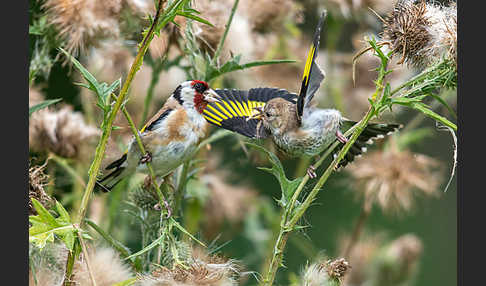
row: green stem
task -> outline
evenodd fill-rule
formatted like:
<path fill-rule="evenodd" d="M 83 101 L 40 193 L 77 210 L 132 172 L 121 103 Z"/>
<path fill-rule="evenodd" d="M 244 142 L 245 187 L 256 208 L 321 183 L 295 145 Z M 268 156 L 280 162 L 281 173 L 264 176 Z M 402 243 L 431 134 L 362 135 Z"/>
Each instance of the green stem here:
<path fill-rule="evenodd" d="M 143 61 L 143 57 L 148 49 L 150 43 L 154 36 L 154 29 L 159 20 L 163 0 L 159 0 L 158 8 L 152 24 L 149 30 L 143 39 L 142 43 L 131 67 L 126 80 L 120 91 L 120 93 L 106 120 L 103 125 L 103 133 L 96 149 L 95 156 L 89 170 L 89 178 L 81 203 L 77 219 L 77 223 L 82 227 L 84 218 L 86 214 L 87 209 L 91 194 L 94 188 L 103 157 L 106 149 L 106 145 L 111 134 L 113 123 L 117 113 L 125 101 L 125 97 L 136 73 L 140 68 Z"/>
<path fill-rule="evenodd" d="M 63 284 L 64 286 L 68 286 L 72 285 L 72 282 L 70 281 L 73 269 L 75 257 L 74 253 L 73 252 L 75 251 L 69 251 L 68 254 L 66 265 L 65 278 Z"/>
<path fill-rule="evenodd" d="M 131 130 L 134 135 L 135 138 L 141 153 L 142 154 L 147 154 L 143 144 L 140 137 L 139 133 L 131 117 L 125 107 L 122 107 L 122 112 L 126 118 L 129 124 Z M 156 181 L 156 178 L 155 173 L 150 162 L 146 162 L 147 169 L 149 170 L 149 174 L 151 178 L 152 185 L 153 185 L 158 195 L 160 200 L 161 206 L 162 207 L 165 200 L 165 198 L 158 185 Z M 163 210 L 162 213 L 164 212 Z"/>
<path fill-rule="evenodd" d="M 308 180 L 308 176 L 306 175 L 294 193 L 288 206 L 285 210 L 282 218 L 280 231 L 275 245 L 271 262 L 266 275 L 261 284 L 269 286 L 273 284 L 278 269 L 282 261 L 283 253 L 288 236 L 295 226 L 314 200 L 320 189 L 327 180 L 332 172 L 337 166 L 366 127 L 370 119 L 376 114 L 375 105 L 380 103 L 384 88 L 384 80 L 387 73 L 386 69 L 388 61 L 388 57 L 383 54 L 382 51 L 370 42 L 381 59 L 381 65 L 378 70 L 379 74 L 375 83 L 376 89 L 371 98 L 371 106 L 363 118 L 349 130 L 345 133 L 353 132 L 351 137 L 321 176 L 311 191 L 307 196 L 302 204 L 293 212 L 294 205 L 301 191 Z M 320 166 L 325 157 L 323 156 L 318 163 Z M 335 148 L 338 142 L 336 142 L 330 147 Z M 325 156 L 329 154 L 327 152 Z"/>
<path fill-rule="evenodd" d="M 49 155 L 50 159 L 51 159 L 56 162 L 56 163 L 67 171 L 69 175 L 70 175 L 84 187 L 86 187 L 86 184 L 84 180 L 69 164 L 66 159 L 58 156 L 53 153 L 50 153 Z"/>
<path fill-rule="evenodd" d="M 187 183 L 187 173 L 188 175 L 190 161 L 188 161 L 183 164 L 183 167 L 179 178 L 178 181 L 177 189 L 175 194 L 175 198 L 174 207 L 173 211 L 176 216 L 180 208 L 181 203 L 184 193 L 185 187 Z"/>
<path fill-rule="evenodd" d="M 230 16 L 226 25 L 224 33 L 219 43 L 216 51 L 213 57 L 213 63 L 215 63 L 218 59 L 219 56 L 221 52 L 231 24 L 232 20 L 239 2 L 239 0 L 235 0 L 234 4 L 232 8 Z"/>

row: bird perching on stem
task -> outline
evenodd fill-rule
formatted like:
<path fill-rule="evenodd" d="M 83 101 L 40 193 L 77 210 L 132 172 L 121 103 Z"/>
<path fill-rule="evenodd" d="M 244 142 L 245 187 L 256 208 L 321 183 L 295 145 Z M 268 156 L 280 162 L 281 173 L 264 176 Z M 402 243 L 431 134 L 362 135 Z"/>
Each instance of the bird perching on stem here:
<path fill-rule="evenodd" d="M 311 106 L 311 101 L 325 77 L 324 73 L 316 62 L 320 41 L 321 30 L 326 16 L 326 10 L 321 16 L 308 54 L 304 71 L 299 96 L 284 89 L 272 88 L 252 88 L 247 91 L 232 89 L 215 90 L 222 97 L 222 102 L 209 103 L 203 114 L 205 119 L 212 124 L 238 133 L 248 137 L 258 139 L 270 137 L 281 152 L 291 157 L 308 156 L 317 156 L 337 140 L 341 143 L 334 154 L 336 155 L 348 140 L 342 133 L 357 123 L 344 118 L 338 110 L 332 109 L 322 109 Z M 339 162 L 338 167 L 343 167 L 367 150 L 365 145 L 372 144 L 374 138 L 381 138 L 397 130 L 401 126 L 397 124 L 392 124 L 370 123 L 361 134 L 343 159 Z M 307 172 L 311 178 L 315 177 L 314 167 L 310 165 Z"/>

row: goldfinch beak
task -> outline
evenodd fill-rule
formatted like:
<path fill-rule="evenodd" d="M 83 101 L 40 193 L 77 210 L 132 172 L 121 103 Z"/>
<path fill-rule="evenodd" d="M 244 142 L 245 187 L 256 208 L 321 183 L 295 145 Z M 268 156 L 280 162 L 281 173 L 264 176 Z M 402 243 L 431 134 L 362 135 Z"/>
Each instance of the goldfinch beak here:
<path fill-rule="evenodd" d="M 205 101 L 210 103 L 217 102 L 221 102 L 221 98 L 214 90 L 210 89 L 208 89 L 203 93 L 204 99 Z"/>
<path fill-rule="evenodd" d="M 263 118 L 263 108 L 259 107 L 255 107 L 254 110 L 255 110 L 252 115 L 247 118 L 246 121 L 248 121 L 252 119 L 262 120 Z"/>

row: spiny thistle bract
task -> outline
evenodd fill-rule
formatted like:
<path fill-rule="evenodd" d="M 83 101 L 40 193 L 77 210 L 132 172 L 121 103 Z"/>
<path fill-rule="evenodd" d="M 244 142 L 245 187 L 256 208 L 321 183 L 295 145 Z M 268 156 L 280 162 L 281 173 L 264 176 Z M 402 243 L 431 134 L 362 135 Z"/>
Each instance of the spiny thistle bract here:
<path fill-rule="evenodd" d="M 28 207 L 29 211 L 29 215 L 38 215 L 32 203 L 32 198 L 34 198 L 40 202 L 44 207 L 48 209 L 54 205 L 54 201 L 46 192 L 44 188 L 48 183 L 49 179 L 48 175 L 44 173 L 45 168 L 47 164 L 40 166 L 34 166 L 29 168 L 29 192 L 28 190 L 29 198 L 29 202 Z"/>
<path fill-rule="evenodd" d="M 448 6 L 440 6 L 434 3 L 427 3 L 424 1 L 415 2 L 410 0 L 399 0 L 394 9 L 385 19 L 383 34 L 383 39 L 390 42 L 395 56 L 401 56 L 401 62 L 405 62 L 415 67 L 422 68 L 433 64 L 439 61 L 444 57 L 456 62 L 457 34 L 457 10 L 455 2 Z"/>

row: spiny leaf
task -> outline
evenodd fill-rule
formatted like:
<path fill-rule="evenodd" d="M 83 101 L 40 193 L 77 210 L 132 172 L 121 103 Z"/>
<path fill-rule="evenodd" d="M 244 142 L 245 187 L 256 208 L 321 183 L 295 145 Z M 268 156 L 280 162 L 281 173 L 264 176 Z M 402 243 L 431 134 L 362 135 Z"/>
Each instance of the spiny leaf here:
<path fill-rule="evenodd" d="M 152 243 L 141 250 L 125 258 L 125 260 L 127 260 L 138 256 L 150 250 L 156 246 L 163 242 L 166 234 L 162 234 L 161 236 L 152 242 Z"/>
<path fill-rule="evenodd" d="M 41 249 L 45 246 L 47 242 L 53 242 L 55 237 L 56 236 L 64 242 L 69 250 L 73 250 L 75 239 L 75 229 L 71 222 L 69 215 L 59 202 L 56 201 L 56 209 L 59 213 L 59 217 L 55 218 L 34 198 L 32 198 L 32 203 L 38 214 L 37 216 L 30 216 L 29 219 L 31 226 L 29 229 L 29 241 Z"/>
<path fill-rule="evenodd" d="M 267 150 L 262 146 L 249 142 L 245 142 L 245 144 L 265 153 L 269 160 L 272 165 L 272 168 L 258 167 L 262 170 L 268 172 L 272 174 L 276 177 L 280 184 L 282 193 L 282 196 L 280 200 L 278 200 L 279 204 L 283 207 L 285 207 L 287 203 L 291 198 L 297 188 L 301 182 L 303 178 L 301 177 L 297 178 L 293 180 L 290 180 L 286 177 L 284 169 L 280 161 L 276 155 L 271 152 Z"/>
<path fill-rule="evenodd" d="M 33 113 L 48 106 L 58 102 L 62 100 L 61 98 L 57 98 L 59 99 L 46 100 L 29 108 L 29 118 L 32 113 Z"/>
<path fill-rule="evenodd" d="M 197 21 L 203 23 L 212 27 L 214 27 L 214 25 L 208 21 L 202 18 L 192 14 L 191 12 L 183 11 L 178 11 L 177 14 L 184 17 Z"/>
<path fill-rule="evenodd" d="M 201 245 L 205 247 L 206 247 L 206 245 L 197 239 L 191 234 L 186 230 L 178 223 L 171 217 L 170 219 L 171 223 L 175 226 L 181 231 L 187 235 L 192 239 Z"/>
<path fill-rule="evenodd" d="M 94 76 L 75 58 L 62 48 L 58 49 L 65 54 L 68 59 L 70 59 L 70 60 L 79 71 L 83 77 L 83 78 L 87 80 L 90 85 L 90 89 L 94 91 L 99 95 L 101 95 L 101 92 L 100 85 Z"/>

